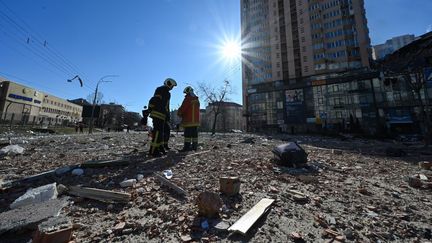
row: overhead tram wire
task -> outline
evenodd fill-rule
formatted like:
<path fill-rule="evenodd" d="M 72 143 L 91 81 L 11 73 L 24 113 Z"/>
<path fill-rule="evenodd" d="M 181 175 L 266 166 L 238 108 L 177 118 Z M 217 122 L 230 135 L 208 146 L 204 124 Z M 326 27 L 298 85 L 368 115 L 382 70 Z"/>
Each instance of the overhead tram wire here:
<path fill-rule="evenodd" d="M 72 73 L 68 73 L 67 70 L 65 70 L 58 66 L 58 65 L 48 58 L 34 49 L 29 48 L 27 45 L 21 43 L 19 38 L 18 37 L 7 34 L 11 39 L 15 40 L 22 45 L 34 55 L 37 56 L 46 62 L 46 63 L 51 65 L 51 67 L 54 67 L 58 71 L 63 74 L 63 75 L 62 75 L 57 74 L 60 77 L 65 78 L 64 74 L 67 77 L 69 77 L 73 74 Z M 86 86 L 86 87 L 89 91 L 93 91 L 92 90 L 90 87 Z M 23 55 L 22 53 L 13 48 L 16 51 Z M 50 69 L 46 69 L 48 70 L 52 72 L 52 70 Z M 37 64 L 38 62 L 33 59 Z M 4 31 L 2 32 L 6 34 Z"/>
<path fill-rule="evenodd" d="M 23 36 L 19 36 L 19 33 L 11 31 L 9 32 L 11 33 L 4 32 L 4 34 L 11 35 L 11 34 L 15 36 L 18 42 L 18 43 L 22 44 L 28 48 L 32 48 L 45 58 L 50 60 L 50 62 L 55 63 L 54 65 L 63 70 L 67 73 L 69 73 L 69 75 L 74 73 L 73 71 L 64 66 L 65 65 L 59 62 L 59 61 L 54 59 L 53 57 L 48 55 L 44 53 L 44 49 L 40 50 L 41 46 L 37 45 L 32 45 L 31 41 L 28 36 L 26 32 L 22 32 L 21 35 Z M 1 18 L 5 19 L 11 23 L 10 20 L 0 11 L 0 18 Z M 27 42 L 26 40 L 27 37 Z"/>
<path fill-rule="evenodd" d="M 11 32 L 2 31 L 3 34 L 10 37 L 13 41 L 14 40 L 34 55 L 38 57 L 66 76 L 62 78 L 68 78 L 74 75 L 74 73 L 67 69 L 65 67 L 58 63 L 58 61 L 52 59 L 52 57 L 46 55 L 39 49 L 32 45 L 29 45 L 25 43 L 25 39 L 15 32 L 15 33 L 11 31 Z M 92 88 L 91 88 L 86 85 L 86 88 L 92 92 Z M 1 22 L 0 21 L 0 26 L 2 26 Z"/>
<path fill-rule="evenodd" d="M 23 25 L 27 27 L 27 29 L 18 23 L 9 16 L 3 11 L 3 14 L 8 18 L 9 22 L 11 22 L 29 38 L 31 38 L 38 42 L 41 47 L 43 46 L 46 51 L 51 55 L 56 57 L 59 60 L 74 73 L 77 74 L 86 80 L 86 84 L 88 82 L 95 84 L 95 82 L 90 80 L 87 76 L 82 73 L 76 65 L 75 65 L 62 54 L 53 46 L 47 42 L 45 38 L 43 38 L 41 34 L 35 31 L 22 19 L 11 9 L 1 0 L 0 3 L 4 5 L 9 12 L 13 15 L 20 21 L 21 21 Z M 38 40 L 38 37 L 43 40 L 45 41 Z"/>
<path fill-rule="evenodd" d="M 23 25 L 27 27 L 27 29 L 26 29 L 20 25 L 18 23 L 8 16 L 10 20 L 22 30 L 26 32 L 42 45 L 48 49 L 55 55 L 61 59 L 66 64 L 73 69 L 75 73 L 79 74 L 83 77 L 87 78 L 86 76 L 81 73 L 75 65 L 60 53 L 57 49 L 53 47 L 51 49 L 51 45 L 48 45 L 45 38 L 43 38 L 41 34 L 35 31 L 22 19 L 11 9 L 1 0 L 0 1 L 0 3 L 4 5 L 9 12 L 13 15 L 20 21 L 21 21 Z M 37 39 L 36 37 L 38 37 L 43 40 L 45 40 L 45 42 L 41 42 L 43 41 Z M 32 33 L 30 32 L 34 32 L 34 34 Z"/>

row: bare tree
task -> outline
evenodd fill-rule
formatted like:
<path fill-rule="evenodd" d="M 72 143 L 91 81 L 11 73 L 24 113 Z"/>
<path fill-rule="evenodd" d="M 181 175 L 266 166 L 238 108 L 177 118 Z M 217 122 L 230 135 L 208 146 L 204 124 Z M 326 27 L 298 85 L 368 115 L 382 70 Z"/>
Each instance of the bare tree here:
<path fill-rule="evenodd" d="M 213 136 L 216 131 L 216 125 L 218 116 L 221 114 L 222 110 L 223 102 L 227 102 L 229 94 L 232 94 L 232 88 L 230 83 L 228 80 L 224 80 L 223 86 L 216 88 L 208 83 L 202 82 L 198 83 L 198 91 L 203 97 L 205 101 L 210 107 L 213 114 L 213 122 L 211 131 Z"/>
<path fill-rule="evenodd" d="M 409 86 L 417 97 L 420 107 L 420 120 L 422 124 L 421 128 L 425 141 L 425 146 L 430 145 L 431 129 L 429 109 L 427 90 L 427 81 L 424 72 L 422 68 L 419 68 L 415 70 L 410 70 L 410 72 L 402 75 L 404 80 Z M 422 98 L 422 90 L 424 93 L 424 101 Z"/>
<path fill-rule="evenodd" d="M 96 96 L 96 104 L 100 104 L 104 103 L 103 98 L 104 97 L 102 92 L 98 92 Z M 93 92 L 87 96 L 86 100 L 91 104 L 93 104 L 93 101 L 95 93 Z"/>

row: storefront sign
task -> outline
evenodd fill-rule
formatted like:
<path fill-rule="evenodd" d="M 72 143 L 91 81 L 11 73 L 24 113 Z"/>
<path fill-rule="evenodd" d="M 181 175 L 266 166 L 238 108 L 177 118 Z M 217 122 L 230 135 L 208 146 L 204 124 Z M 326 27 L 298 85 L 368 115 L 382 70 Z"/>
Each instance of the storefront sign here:
<path fill-rule="evenodd" d="M 34 101 L 32 100 L 34 99 L 27 97 L 23 96 L 14 94 L 9 94 L 8 97 L 10 98 L 22 100 L 30 102 Z"/>

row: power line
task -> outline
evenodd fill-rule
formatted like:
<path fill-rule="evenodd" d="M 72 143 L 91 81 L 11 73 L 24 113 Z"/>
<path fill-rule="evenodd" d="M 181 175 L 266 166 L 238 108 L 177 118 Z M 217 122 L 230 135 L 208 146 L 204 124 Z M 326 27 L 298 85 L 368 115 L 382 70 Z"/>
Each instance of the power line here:
<path fill-rule="evenodd" d="M 45 55 L 42 51 L 37 48 L 32 48 L 33 46 L 26 44 L 23 43 L 23 40 L 20 39 L 20 35 L 19 37 L 18 34 L 12 32 L 8 33 L 7 31 L 3 30 L 2 32 L 5 36 L 9 36 L 12 40 L 14 40 L 34 55 L 38 57 L 62 73 L 66 75 L 66 77 L 69 78 L 75 74 L 70 71 L 56 61 L 52 59 L 52 57 Z M 91 91 L 92 90 L 90 87 L 86 86 L 87 89 Z M 0 26 L 4 26 L 1 23 L 0 21 Z M 67 79 L 65 77 L 61 77 L 65 79 Z M 14 48 L 16 52 L 16 50 L 14 47 L 13 50 Z"/>
<path fill-rule="evenodd" d="M 24 27 L 18 23 L 4 12 L 3 13 L 10 22 L 17 27 L 17 29 L 24 33 L 24 34 L 29 36 L 27 38 L 32 37 L 35 41 L 39 43 L 40 47 L 44 46 L 43 47 L 52 58 L 59 60 L 58 63 L 62 63 L 63 67 L 64 68 L 75 74 L 79 74 L 82 77 L 86 79 L 86 82 L 91 82 L 89 83 L 96 84 L 86 77 L 87 76 L 80 72 L 76 65 L 75 65 L 63 55 L 53 46 L 52 46 L 43 38 L 41 34 L 35 31 L 22 19 L 11 9 L 1 0 L 0 3 L 5 6 L 7 10 L 19 20 L 25 27 Z M 38 37 L 44 41 L 39 40 Z"/>

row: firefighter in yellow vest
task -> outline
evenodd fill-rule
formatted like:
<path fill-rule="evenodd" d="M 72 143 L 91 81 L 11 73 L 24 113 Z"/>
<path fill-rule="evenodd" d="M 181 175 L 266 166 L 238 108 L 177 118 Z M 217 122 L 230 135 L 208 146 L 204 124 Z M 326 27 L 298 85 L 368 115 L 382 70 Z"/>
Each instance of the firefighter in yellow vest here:
<path fill-rule="evenodd" d="M 185 97 L 180 108 L 179 109 L 177 114 L 183 119 L 180 125 L 184 128 L 184 146 L 181 152 L 184 152 L 192 150 L 197 150 L 198 144 L 198 128 L 200 124 L 200 105 L 198 97 L 194 93 L 192 86 L 188 86 L 184 89 Z"/>
<path fill-rule="evenodd" d="M 157 88 L 155 92 L 153 97 L 149 100 L 149 109 L 150 113 L 149 115 L 153 121 L 152 143 L 151 144 L 149 153 L 151 156 L 158 157 L 166 153 L 164 147 L 164 128 L 169 119 L 169 112 L 170 92 L 177 84 L 175 80 L 170 78 L 167 78 L 164 83 L 164 85 Z"/>

